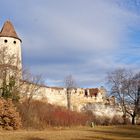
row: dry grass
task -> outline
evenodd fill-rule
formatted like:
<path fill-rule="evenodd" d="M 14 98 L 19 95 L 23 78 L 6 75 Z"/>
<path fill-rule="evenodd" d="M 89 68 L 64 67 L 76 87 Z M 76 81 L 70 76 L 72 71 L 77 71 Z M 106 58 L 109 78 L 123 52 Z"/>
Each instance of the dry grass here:
<path fill-rule="evenodd" d="M 51 128 L 47 130 L 43 131 L 23 131 L 25 130 L 17 131 L 0 131 L 0 140 L 140 140 L 140 126 L 97 126 L 99 127 L 91 128 L 87 127 L 69 128 Z"/>

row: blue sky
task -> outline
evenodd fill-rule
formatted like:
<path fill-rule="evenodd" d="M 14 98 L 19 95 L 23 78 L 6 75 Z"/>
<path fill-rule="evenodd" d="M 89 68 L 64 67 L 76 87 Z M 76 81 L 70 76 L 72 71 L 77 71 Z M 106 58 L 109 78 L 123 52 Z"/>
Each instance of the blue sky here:
<path fill-rule="evenodd" d="M 128 68 L 139 72 L 140 60 L 140 0 L 21 0 L 23 1 L 15 0 L 6 1 L 4 0 L 0 0 L 1 7 L 0 10 L 0 26 L 2 26 L 5 20 L 10 19 L 14 25 L 18 34 L 21 38 L 23 42 L 22 45 L 22 50 L 23 64 L 30 69 L 33 74 L 42 74 L 48 86 L 63 86 L 64 77 L 70 74 L 75 78 L 78 86 L 83 87 L 97 87 L 106 84 L 106 79 L 105 79 L 107 72 L 114 70 L 116 68 Z"/>

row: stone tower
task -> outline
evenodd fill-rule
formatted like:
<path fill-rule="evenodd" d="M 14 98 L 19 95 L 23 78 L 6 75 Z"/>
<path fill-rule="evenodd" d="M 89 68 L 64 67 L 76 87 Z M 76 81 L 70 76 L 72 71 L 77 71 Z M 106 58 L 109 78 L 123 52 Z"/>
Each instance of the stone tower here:
<path fill-rule="evenodd" d="M 22 77 L 22 72 L 21 74 L 22 69 L 21 54 L 21 42 L 22 42 L 20 38 L 18 36 L 14 28 L 14 27 L 10 21 L 6 21 L 3 26 L 0 33 L 0 65 L 2 65 L 6 67 L 7 69 L 9 68 L 10 70 L 8 72 L 11 76 L 13 68 L 18 70 L 18 73 L 17 73 L 20 80 Z"/>

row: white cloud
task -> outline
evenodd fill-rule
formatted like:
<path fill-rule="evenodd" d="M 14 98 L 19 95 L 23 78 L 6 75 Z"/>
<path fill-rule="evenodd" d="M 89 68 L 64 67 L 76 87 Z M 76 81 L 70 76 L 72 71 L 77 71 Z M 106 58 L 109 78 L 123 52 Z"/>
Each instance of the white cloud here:
<path fill-rule="evenodd" d="M 131 11 L 126 8 L 120 7 L 116 5 L 113 0 L 87 0 L 67 1 L 63 0 L 57 1 L 41 1 L 37 2 L 31 1 L 27 5 L 25 1 L 19 2 L 16 0 L 13 1 L 16 3 L 17 9 L 13 8 L 14 4 L 12 2 L 11 5 L 11 11 L 15 18 L 16 16 L 16 23 L 18 20 L 18 30 L 23 38 L 23 54 L 24 64 L 30 66 L 31 70 L 36 73 L 42 73 L 49 79 L 48 82 L 52 83 L 59 85 L 65 76 L 70 73 L 73 74 L 82 86 L 90 86 L 99 85 L 96 83 L 103 83 L 106 72 L 114 68 L 123 66 L 136 68 L 139 63 L 139 60 L 135 60 L 135 62 L 129 63 L 126 57 L 132 54 L 138 56 L 138 48 L 132 49 L 132 45 L 129 46 L 130 48 L 126 46 L 130 39 L 128 35 L 130 32 L 129 28 L 133 29 L 134 27 L 137 28 L 140 23 L 140 16 Z M 25 9 L 24 12 L 19 9 Z"/>

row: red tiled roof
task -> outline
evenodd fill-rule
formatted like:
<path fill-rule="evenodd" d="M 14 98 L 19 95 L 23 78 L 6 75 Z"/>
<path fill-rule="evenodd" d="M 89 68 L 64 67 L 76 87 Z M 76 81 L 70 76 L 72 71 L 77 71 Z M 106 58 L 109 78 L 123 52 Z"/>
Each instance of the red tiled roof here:
<path fill-rule="evenodd" d="M 21 42 L 21 40 L 18 36 L 14 28 L 14 27 L 10 21 L 6 21 L 3 26 L 0 33 L 0 37 L 12 37 L 20 40 Z"/>

